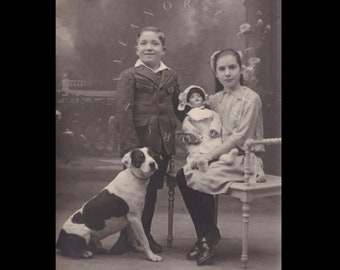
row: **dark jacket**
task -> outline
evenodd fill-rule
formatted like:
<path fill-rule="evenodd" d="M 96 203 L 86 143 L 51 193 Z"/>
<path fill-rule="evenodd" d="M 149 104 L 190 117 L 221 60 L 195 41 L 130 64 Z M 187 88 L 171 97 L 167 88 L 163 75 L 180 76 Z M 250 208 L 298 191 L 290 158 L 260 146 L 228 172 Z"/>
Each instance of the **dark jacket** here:
<path fill-rule="evenodd" d="M 183 121 L 185 114 L 177 110 L 178 102 L 178 96 L 180 92 L 176 73 L 172 70 L 164 69 L 160 78 L 145 66 L 141 65 L 140 66 L 131 68 L 124 71 L 120 74 L 121 79 L 118 84 L 116 110 L 118 118 L 118 129 L 120 136 L 120 152 L 121 156 L 130 149 L 137 146 L 143 147 L 145 146 L 150 147 L 159 152 L 161 149 L 162 143 L 167 154 L 175 154 L 175 131 L 177 124 L 176 116 L 181 121 Z"/>

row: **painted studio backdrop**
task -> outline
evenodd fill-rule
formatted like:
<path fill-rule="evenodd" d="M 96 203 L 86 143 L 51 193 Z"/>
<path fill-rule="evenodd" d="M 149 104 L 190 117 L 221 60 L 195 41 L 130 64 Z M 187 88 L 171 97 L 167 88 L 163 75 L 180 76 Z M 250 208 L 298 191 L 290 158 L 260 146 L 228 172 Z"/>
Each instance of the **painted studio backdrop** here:
<path fill-rule="evenodd" d="M 231 47 L 241 51 L 243 63 L 245 67 L 244 75 L 247 85 L 259 94 L 263 103 L 264 127 L 265 137 L 281 137 L 281 0 L 103 0 L 56 0 L 56 122 L 57 130 L 56 139 L 57 155 L 69 163 L 76 155 L 108 155 L 117 153 L 117 144 L 114 127 L 115 113 L 114 102 L 116 88 L 120 72 L 134 65 L 137 58 L 135 51 L 136 33 L 140 27 L 153 24 L 163 30 L 166 36 L 166 54 L 162 60 L 177 72 L 181 90 L 192 84 L 200 85 L 212 95 L 214 76 L 209 65 L 209 59 L 212 53 L 221 48 Z M 281 174 L 280 158 L 281 153 L 279 148 L 269 147 L 264 158 L 265 170 L 269 173 Z"/>

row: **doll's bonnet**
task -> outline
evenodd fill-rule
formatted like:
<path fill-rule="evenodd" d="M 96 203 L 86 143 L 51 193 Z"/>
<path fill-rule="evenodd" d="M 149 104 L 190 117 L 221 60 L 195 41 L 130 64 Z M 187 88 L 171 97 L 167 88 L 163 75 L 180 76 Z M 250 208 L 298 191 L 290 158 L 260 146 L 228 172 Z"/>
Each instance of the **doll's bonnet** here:
<path fill-rule="evenodd" d="M 208 96 L 203 88 L 199 86 L 195 85 L 191 85 L 188 87 L 181 93 L 180 94 L 178 98 L 179 98 L 179 104 L 177 109 L 182 112 L 185 108 L 185 106 L 189 105 L 188 100 L 189 98 L 188 94 L 190 93 L 196 92 L 200 93 L 204 101 L 203 104 L 207 104 L 206 103 L 208 99 Z M 193 90 L 195 91 L 190 91 Z"/>

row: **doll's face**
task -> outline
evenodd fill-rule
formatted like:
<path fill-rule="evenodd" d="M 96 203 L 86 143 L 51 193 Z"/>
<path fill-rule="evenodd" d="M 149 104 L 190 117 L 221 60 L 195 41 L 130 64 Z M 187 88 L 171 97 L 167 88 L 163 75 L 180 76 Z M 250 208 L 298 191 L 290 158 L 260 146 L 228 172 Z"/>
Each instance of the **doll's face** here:
<path fill-rule="evenodd" d="M 190 96 L 189 101 L 189 105 L 194 108 L 197 107 L 198 107 L 202 106 L 204 101 L 202 97 L 199 93 L 192 93 Z"/>

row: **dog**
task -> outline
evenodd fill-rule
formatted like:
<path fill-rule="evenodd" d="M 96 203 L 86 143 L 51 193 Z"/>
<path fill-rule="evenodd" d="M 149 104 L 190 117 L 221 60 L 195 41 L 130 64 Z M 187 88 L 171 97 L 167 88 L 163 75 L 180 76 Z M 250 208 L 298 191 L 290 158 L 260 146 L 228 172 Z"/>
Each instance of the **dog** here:
<path fill-rule="evenodd" d="M 148 147 L 132 149 L 122 157 L 122 161 L 126 168 L 122 171 L 98 194 L 86 202 L 82 207 L 69 217 L 62 227 L 59 233 L 59 237 L 56 244 L 56 248 L 60 251 L 61 255 L 71 257 L 89 258 L 96 254 L 105 253 L 107 252 L 103 247 L 100 240 L 121 230 L 127 227 L 129 241 L 136 250 L 141 252 L 144 251 L 148 259 L 154 262 L 162 261 L 162 257 L 152 253 L 141 222 L 141 217 L 144 205 L 146 190 L 151 176 L 158 168 L 158 163 L 162 157 Z"/>

